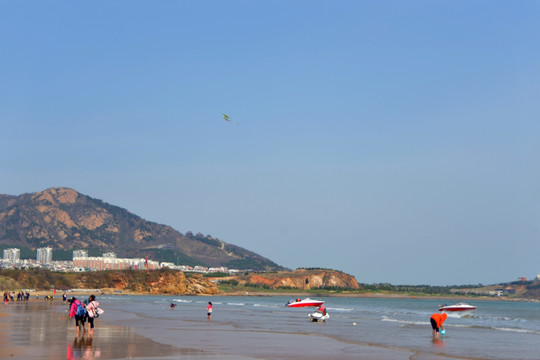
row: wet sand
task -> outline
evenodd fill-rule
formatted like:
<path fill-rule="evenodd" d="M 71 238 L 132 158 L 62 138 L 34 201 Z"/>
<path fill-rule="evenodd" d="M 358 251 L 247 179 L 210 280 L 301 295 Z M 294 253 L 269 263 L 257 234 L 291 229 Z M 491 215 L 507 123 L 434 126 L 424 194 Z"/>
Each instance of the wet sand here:
<path fill-rule="evenodd" d="M 66 305 L 57 300 L 52 301 L 14 302 L 0 306 L 0 359 L 114 359 L 160 359 L 215 360 L 293 359 L 297 360 L 350 359 L 377 360 L 386 359 L 401 360 L 409 359 L 412 353 L 403 349 L 382 348 L 378 346 L 347 344 L 340 340 L 309 334 L 292 334 L 276 332 L 242 330 L 214 322 L 202 321 L 189 324 L 181 329 L 168 329 L 160 324 L 142 324 L 142 326 L 124 326 L 131 323 L 133 314 L 117 312 L 118 316 L 109 316 L 98 319 L 93 336 L 84 331 L 77 335 L 73 319 L 69 319 Z"/>
<path fill-rule="evenodd" d="M 0 305 L 0 358 L 5 359 L 114 359 L 177 358 L 198 359 L 199 351 L 186 349 L 182 350 L 170 345 L 160 344 L 137 334 L 130 328 L 112 325 L 101 322 L 92 335 L 87 332 L 82 332 L 77 335 L 73 319 L 69 319 L 68 313 L 64 310 L 68 307 L 60 301 L 31 301 L 27 302 L 13 302 L 8 305 Z"/>

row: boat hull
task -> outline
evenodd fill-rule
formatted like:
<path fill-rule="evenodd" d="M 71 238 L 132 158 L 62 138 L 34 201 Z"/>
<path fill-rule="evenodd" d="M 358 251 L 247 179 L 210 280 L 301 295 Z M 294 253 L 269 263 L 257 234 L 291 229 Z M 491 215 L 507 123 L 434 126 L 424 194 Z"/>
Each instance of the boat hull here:
<path fill-rule="evenodd" d="M 323 304 L 325 302 L 310 302 L 308 303 L 298 303 L 288 304 L 288 307 L 304 307 L 315 306 L 319 306 Z"/>
<path fill-rule="evenodd" d="M 316 300 L 307 298 L 299 301 L 291 301 L 285 305 L 289 307 L 300 307 L 319 306 L 325 303 L 323 302 L 325 301 Z"/>
<path fill-rule="evenodd" d="M 471 311 L 476 310 L 476 307 L 471 305 L 452 305 L 448 306 L 445 306 L 439 307 L 439 311 L 457 312 L 464 311 Z"/>

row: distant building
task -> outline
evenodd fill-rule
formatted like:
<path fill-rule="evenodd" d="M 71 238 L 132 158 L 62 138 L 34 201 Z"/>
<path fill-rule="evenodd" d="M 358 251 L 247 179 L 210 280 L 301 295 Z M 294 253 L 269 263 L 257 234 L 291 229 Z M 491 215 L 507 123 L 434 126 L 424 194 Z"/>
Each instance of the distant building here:
<path fill-rule="evenodd" d="M 88 256 L 88 251 L 86 250 L 74 250 L 73 253 L 73 259 L 78 258 L 87 258 Z"/>
<path fill-rule="evenodd" d="M 174 249 L 174 246 L 171 244 L 160 244 L 162 245 L 158 245 L 158 249 Z"/>
<path fill-rule="evenodd" d="M 133 259 L 125 258 L 107 257 L 97 257 L 75 258 L 73 260 L 73 267 L 96 270 L 145 270 L 145 259 Z M 148 260 L 148 269 L 151 270 L 159 269 L 159 262 Z"/>
<path fill-rule="evenodd" d="M 520 277 L 519 276 L 518 281 L 527 281 L 527 278 L 525 277 Z"/>
<path fill-rule="evenodd" d="M 3 259 L 6 260 L 12 261 L 16 261 L 20 260 L 20 249 L 14 248 L 10 248 L 12 249 L 5 249 L 3 252 Z"/>
<path fill-rule="evenodd" d="M 109 253 L 104 253 L 103 256 L 105 258 L 117 258 L 117 254 L 113 252 L 107 252 Z"/>
<path fill-rule="evenodd" d="M 52 262 L 52 248 L 48 247 L 46 248 L 41 248 L 37 249 L 37 255 L 36 259 L 38 263 L 45 264 L 51 264 Z"/>

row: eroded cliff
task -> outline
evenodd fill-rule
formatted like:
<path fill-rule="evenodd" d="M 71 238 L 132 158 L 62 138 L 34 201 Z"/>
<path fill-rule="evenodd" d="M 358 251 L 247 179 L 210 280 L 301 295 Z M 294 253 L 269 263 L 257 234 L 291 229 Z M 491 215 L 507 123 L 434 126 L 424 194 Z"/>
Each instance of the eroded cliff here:
<path fill-rule="evenodd" d="M 344 273 L 340 271 L 323 269 L 299 269 L 289 272 L 283 272 L 261 273 L 235 276 L 230 278 L 237 280 L 241 286 L 248 284 L 267 287 L 272 289 L 283 288 L 300 289 L 304 290 L 329 288 L 352 289 L 359 289 L 360 287 L 354 276 Z"/>

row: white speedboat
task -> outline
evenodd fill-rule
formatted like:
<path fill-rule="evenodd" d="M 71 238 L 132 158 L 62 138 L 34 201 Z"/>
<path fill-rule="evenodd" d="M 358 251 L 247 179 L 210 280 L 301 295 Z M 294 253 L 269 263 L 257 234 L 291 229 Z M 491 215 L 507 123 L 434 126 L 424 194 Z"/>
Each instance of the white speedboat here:
<path fill-rule="evenodd" d="M 313 322 L 323 322 L 328 320 L 329 318 L 329 314 L 326 312 L 324 315 L 322 312 L 318 311 L 315 312 L 308 315 L 308 319 Z"/>
<path fill-rule="evenodd" d="M 462 311 L 469 311 L 476 310 L 476 306 L 471 305 L 464 303 L 458 303 L 453 305 L 449 305 L 443 304 L 445 305 L 439 305 L 438 311 L 447 311 L 451 312 Z"/>
<path fill-rule="evenodd" d="M 325 301 L 316 300 L 308 298 L 304 298 L 306 299 L 298 299 L 290 300 L 286 305 L 286 306 L 291 307 L 298 307 L 315 306 L 319 306 L 325 303 L 323 302 Z"/>

